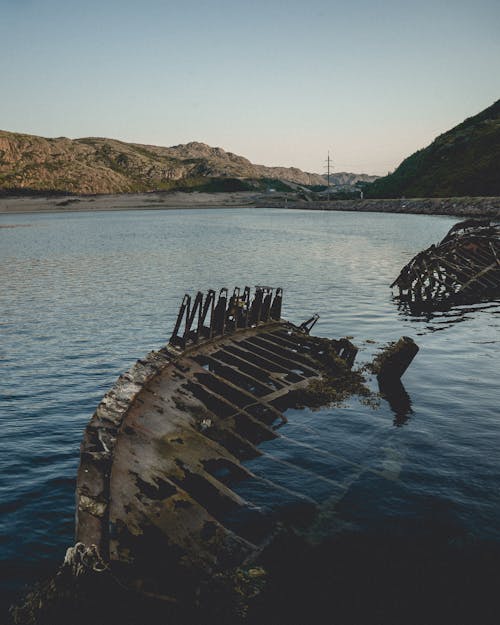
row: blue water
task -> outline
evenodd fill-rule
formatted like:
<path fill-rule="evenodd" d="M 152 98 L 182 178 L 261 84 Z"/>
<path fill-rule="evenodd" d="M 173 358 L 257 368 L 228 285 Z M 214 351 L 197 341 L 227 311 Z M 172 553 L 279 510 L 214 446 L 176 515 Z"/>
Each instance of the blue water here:
<path fill-rule="evenodd" d="M 413 254 L 442 237 L 456 220 L 450 217 L 251 209 L 214 209 L 53 214 L 1 215 L 0 220 L 0 226 L 0 335 L 0 589 L 5 603 L 23 586 L 56 567 L 73 539 L 74 489 L 81 433 L 104 392 L 137 358 L 167 342 L 183 292 L 238 285 L 271 284 L 285 288 L 284 317 L 299 323 L 317 311 L 322 316 L 314 332 L 331 338 L 349 335 L 360 348 L 359 363 L 367 361 L 381 344 L 407 334 L 415 339 L 421 350 L 403 379 L 407 395 L 406 405 L 393 410 L 384 399 L 376 410 L 354 399 L 342 407 L 304 413 L 289 411 L 289 424 L 280 431 L 297 442 L 274 441 L 263 446 L 268 456 L 255 461 L 254 471 L 274 474 L 274 480 L 311 494 L 325 509 L 314 530 L 319 536 L 347 527 L 365 528 L 409 518 L 448 529 L 451 538 L 500 541 L 500 419 L 498 400 L 500 305 L 495 303 L 459 309 L 430 318 L 410 316 L 396 307 L 388 286 Z M 303 468 L 302 472 L 290 469 L 289 461 Z"/>

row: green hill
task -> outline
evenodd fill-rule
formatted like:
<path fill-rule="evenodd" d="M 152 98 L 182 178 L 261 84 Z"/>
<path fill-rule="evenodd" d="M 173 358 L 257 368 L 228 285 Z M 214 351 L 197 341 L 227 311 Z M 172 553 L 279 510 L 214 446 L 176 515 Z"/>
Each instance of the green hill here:
<path fill-rule="evenodd" d="M 366 186 L 365 195 L 372 198 L 412 197 L 492 196 L 500 196 L 500 99 L 494 104 L 475 116 L 469 118 L 449 131 L 436 138 L 432 144 L 408 157 L 393 173 Z"/>

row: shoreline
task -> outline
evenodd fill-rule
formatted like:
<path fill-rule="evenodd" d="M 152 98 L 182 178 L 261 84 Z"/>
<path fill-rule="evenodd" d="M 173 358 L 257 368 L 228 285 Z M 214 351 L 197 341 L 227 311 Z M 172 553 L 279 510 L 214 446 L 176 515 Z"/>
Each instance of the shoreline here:
<path fill-rule="evenodd" d="M 500 197 L 419 198 L 399 199 L 360 199 L 319 201 L 298 199 L 288 194 L 278 194 L 247 192 L 213 193 L 158 192 L 154 193 L 121 194 L 90 196 L 60 195 L 38 195 L 0 196 L 0 215 L 114 211 L 225 208 L 283 208 L 303 210 L 368 212 L 385 212 L 389 213 L 443 215 L 462 217 L 486 217 L 500 220 Z"/>
<path fill-rule="evenodd" d="M 288 208 L 325 211 L 376 212 L 406 214 L 420 214 L 454 216 L 461 218 L 466 217 L 478 217 L 496 219 L 500 219 L 500 197 L 460 197 L 456 198 L 419 198 L 397 199 L 369 199 L 335 200 L 316 202 L 299 201 L 288 202 Z"/>
<path fill-rule="evenodd" d="M 175 209 L 256 207 L 256 201 L 262 196 L 253 192 L 213 193 L 187 193 L 183 192 L 165 193 L 152 193 L 120 194 L 86 196 L 66 195 L 0 196 L 0 215 L 19 214 L 30 214 L 83 212 L 121 211 L 126 210 L 156 210 Z"/>

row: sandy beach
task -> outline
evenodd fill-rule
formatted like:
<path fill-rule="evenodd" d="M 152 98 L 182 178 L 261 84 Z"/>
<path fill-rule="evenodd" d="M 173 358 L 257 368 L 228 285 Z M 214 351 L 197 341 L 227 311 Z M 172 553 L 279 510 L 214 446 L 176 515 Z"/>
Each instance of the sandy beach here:
<path fill-rule="evenodd" d="M 161 192 L 157 193 L 122 194 L 87 196 L 58 195 L 36 196 L 0 196 L 0 214 L 26 213 L 123 210 L 191 208 L 230 207 L 254 206 L 256 202 L 260 200 L 261 195 L 250 192 L 226 193 L 208 193 Z"/>

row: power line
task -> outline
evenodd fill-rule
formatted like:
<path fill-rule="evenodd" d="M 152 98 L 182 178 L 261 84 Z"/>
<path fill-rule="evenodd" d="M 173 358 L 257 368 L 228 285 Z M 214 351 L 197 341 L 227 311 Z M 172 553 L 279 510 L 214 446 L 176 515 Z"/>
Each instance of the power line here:
<path fill-rule="evenodd" d="M 327 196 L 328 202 L 330 199 L 330 177 L 331 169 L 333 169 L 333 158 L 332 160 L 330 156 L 330 152 L 328 149 L 327 158 L 325 162 L 326 163 L 327 177 L 327 190 L 328 188 Z"/>

